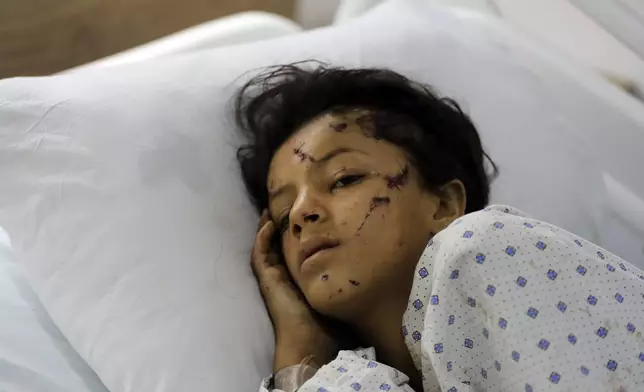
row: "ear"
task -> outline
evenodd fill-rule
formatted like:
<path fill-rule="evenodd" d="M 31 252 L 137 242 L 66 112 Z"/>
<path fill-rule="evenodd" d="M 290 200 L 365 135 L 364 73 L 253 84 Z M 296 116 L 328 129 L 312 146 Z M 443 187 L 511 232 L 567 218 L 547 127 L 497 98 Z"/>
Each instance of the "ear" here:
<path fill-rule="evenodd" d="M 436 191 L 434 193 L 437 198 L 438 203 L 433 217 L 434 221 L 434 224 L 442 229 L 446 227 L 452 222 L 465 214 L 466 198 L 465 187 L 461 181 L 455 179 L 442 186 Z"/>

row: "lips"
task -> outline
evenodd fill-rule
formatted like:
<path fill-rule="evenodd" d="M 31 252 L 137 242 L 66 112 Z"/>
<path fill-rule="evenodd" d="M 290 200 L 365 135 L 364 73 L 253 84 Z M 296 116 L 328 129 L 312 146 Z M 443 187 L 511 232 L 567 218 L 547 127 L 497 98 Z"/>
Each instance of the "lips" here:
<path fill-rule="evenodd" d="M 338 246 L 340 242 L 325 238 L 318 239 L 313 239 L 305 242 L 302 247 L 300 253 L 300 264 L 304 263 L 308 259 L 316 254 L 321 251 L 334 248 Z"/>

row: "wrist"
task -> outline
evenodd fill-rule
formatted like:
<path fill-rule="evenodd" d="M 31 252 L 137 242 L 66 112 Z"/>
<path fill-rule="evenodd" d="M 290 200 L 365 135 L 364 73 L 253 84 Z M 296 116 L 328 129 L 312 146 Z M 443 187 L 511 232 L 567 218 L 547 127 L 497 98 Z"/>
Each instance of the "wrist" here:
<path fill-rule="evenodd" d="M 312 353 L 307 353 L 306 350 L 302 350 L 297 347 L 290 345 L 282 345 L 278 344 L 275 349 L 274 360 L 273 372 L 275 373 L 287 367 L 300 364 L 304 362 L 307 358 L 313 355 Z M 310 364 L 311 366 L 318 367 L 316 361 Z"/>
<path fill-rule="evenodd" d="M 313 367 L 317 369 L 324 365 L 332 360 L 331 355 L 328 355 L 317 350 L 308 349 L 300 345 L 283 343 L 277 342 L 275 351 L 273 371 L 276 372 L 287 367 L 295 365 L 304 364 Z"/>

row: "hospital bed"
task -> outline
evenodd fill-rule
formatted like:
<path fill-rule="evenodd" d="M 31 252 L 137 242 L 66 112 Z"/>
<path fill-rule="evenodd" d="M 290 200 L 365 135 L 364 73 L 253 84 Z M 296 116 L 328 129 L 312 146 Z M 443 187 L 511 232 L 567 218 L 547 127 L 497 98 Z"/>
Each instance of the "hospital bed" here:
<path fill-rule="evenodd" d="M 479 128 L 485 145 L 502 172 L 493 187 L 492 200 L 516 206 L 594 241 L 642 268 L 644 264 L 644 158 L 644 105 L 601 77 L 504 23 L 477 1 L 479 10 L 436 7 L 419 0 L 343 2 L 332 27 L 307 32 L 287 19 L 263 13 L 237 15 L 190 29 L 126 52 L 50 77 L 0 80 L 0 224 L 9 235 L 0 234 L 0 311 L 5 322 L 0 329 L 0 389 L 38 391 L 170 391 L 253 390 L 260 378 L 271 370 L 272 331 L 246 262 L 256 220 L 235 172 L 234 148 L 240 141 L 230 118 L 230 97 L 242 82 L 261 66 L 313 58 L 340 65 L 390 67 L 429 84 L 460 102 Z"/>

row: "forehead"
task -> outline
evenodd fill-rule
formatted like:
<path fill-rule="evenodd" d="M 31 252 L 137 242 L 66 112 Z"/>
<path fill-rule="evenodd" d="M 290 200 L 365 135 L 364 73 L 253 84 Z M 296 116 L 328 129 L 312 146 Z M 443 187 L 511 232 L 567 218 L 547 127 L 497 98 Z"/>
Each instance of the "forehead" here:
<path fill-rule="evenodd" d="M 368 149 L 373 142 L 367 133 L 371 126 L 369 113 L 362 110 L 353 110 L 348 112 L 338 113 L 328 113 L 317 117 L 305 124 L 280 146 L 273 157 L 269 170 L 269 181 L 278 177 L 291 167 L 298 167 L 305 166 L 310 163 L 303 159 L 307 156 L 314 158 L 336 148 L 355 148 Z"/>
<path fill-rule="evenodd" d="M 269 189 L 278 186 L 313 167 L 312 161 L 323 156 L 334 149 L 347 148 L 360 150 L 375 158 L 382 163 L 389 161 L 405 162 L 405 156 L 404 151 L 398 147 L 383 140 L 378 140 L 372 136 L 374 129 L 370 113 L 365 110 L 350 110 L 340 113 L 329 113 L 319 116 L 305 124 L 288 139 L 276 152 L 270 164 L 267 184 Z M 344 159 L 356 159 L 354 154 Z"/>

